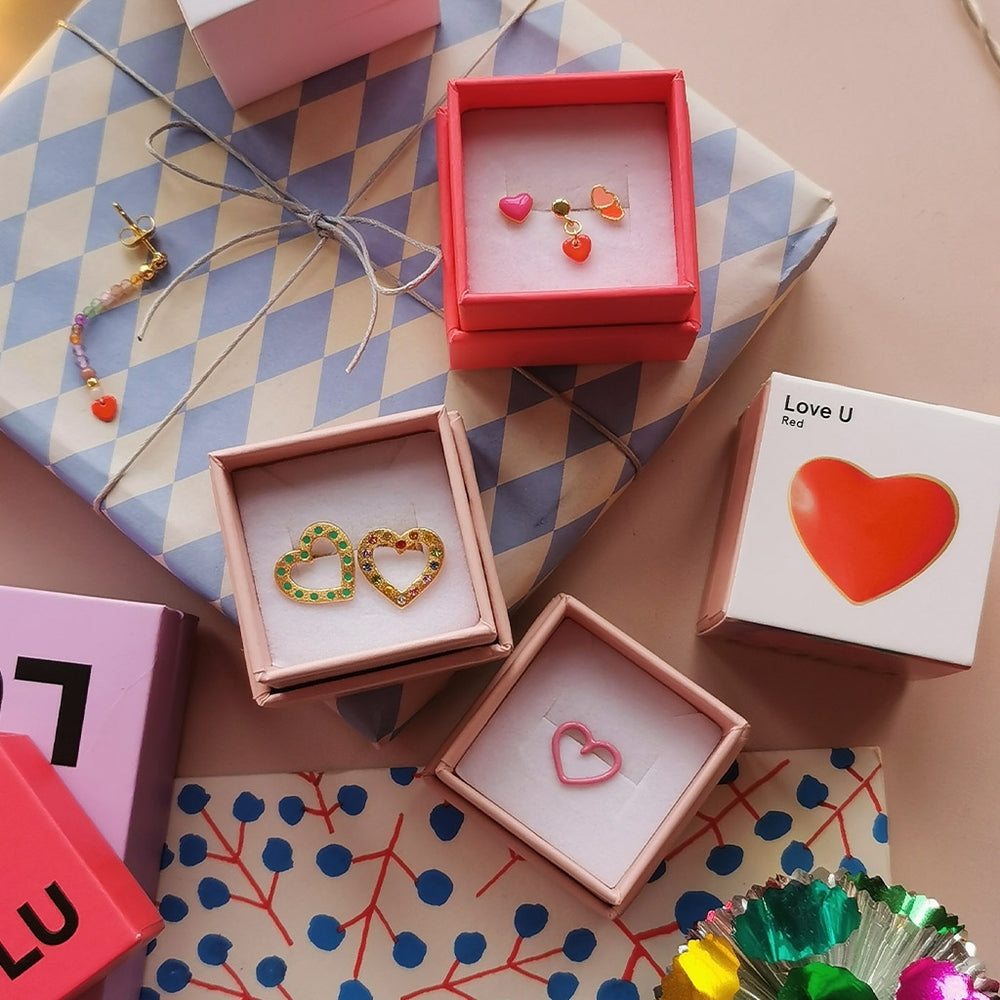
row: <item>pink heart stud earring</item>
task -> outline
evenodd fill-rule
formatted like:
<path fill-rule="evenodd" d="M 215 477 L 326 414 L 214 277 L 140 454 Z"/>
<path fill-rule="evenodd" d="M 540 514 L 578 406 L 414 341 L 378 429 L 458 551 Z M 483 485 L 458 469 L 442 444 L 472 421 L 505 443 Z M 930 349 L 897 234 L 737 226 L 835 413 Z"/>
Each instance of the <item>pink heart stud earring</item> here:
<path fill-rule="evenodd" d="M 530 194 L 523 192 L 515 195 L 502 197 L 499 201 L 498 206 L 501 213 L 506 218 L 513 222 L 520 224 L 526 220 L 533 206 L 533 200 Z"/>

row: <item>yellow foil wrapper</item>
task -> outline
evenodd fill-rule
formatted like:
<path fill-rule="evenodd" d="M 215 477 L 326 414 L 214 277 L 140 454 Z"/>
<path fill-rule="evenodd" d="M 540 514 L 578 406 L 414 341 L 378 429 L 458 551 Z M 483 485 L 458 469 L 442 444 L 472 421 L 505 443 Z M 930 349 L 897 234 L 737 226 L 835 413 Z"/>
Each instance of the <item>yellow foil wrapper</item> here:
<path fill-rule="evenodd" d="M 738 975 L 739 960 L 731 946 L 724 939 L 708 933 L 703 939 L 690 941 L 685 950 L 673 959 L 671 972 L 662 979 L 661 987 L 663 1000 L 732 1000 L 740 986 Z"/>

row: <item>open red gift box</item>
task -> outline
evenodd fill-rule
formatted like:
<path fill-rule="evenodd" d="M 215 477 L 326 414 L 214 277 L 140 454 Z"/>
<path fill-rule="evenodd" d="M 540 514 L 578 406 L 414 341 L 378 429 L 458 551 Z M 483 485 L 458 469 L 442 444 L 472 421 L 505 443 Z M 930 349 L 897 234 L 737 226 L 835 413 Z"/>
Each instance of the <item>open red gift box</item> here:
<path fill-rule="evenodd" d="M 445 316 L 451 366 L 461 368 L 685 359 L 700 325 L 700 311 L 690 131 L 683 76 L 679 70 L 453 80 L 437 119 Z M 573 244 L 577 225 L 592 249 L 586 259 L 562 244 Z M 513 219 L 501 209 L 501 202 L 514 198 L 521 210 Z M 552 205 L 561 199 L 569 205 L 569 216 L 557 214 Z"/>

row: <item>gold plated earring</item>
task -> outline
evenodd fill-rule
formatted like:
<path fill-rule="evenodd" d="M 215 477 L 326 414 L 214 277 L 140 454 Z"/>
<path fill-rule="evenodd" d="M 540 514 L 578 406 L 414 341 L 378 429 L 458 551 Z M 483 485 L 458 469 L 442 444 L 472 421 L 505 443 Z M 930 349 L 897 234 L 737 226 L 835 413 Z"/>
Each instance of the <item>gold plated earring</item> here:
<path fill-rule="evenodd" d="M 323 604 L 343 602 L 353 598 L 355 585 L 355 563 L 353 546 L 346 533 L 337 525 L 331 522 L 315 522 L 304 529 L 300 536 L 298 547 L 282 555 L 275 564 L 273 574 L 274 581 L 280 592 L 289 599 L 303 604 Z M 310 588 L 294 580 L 294 571 L 297 566 L 336 555 L 336 563 L 340 568 L 340 583 L 325 589 Z M 317 542 L 323 542 L 325 547 L 332 548 L 332 552 L 314 553 L 314 547 Z"/>
<path fill-rule="evenodd" d="M 579 221 L 568 217 L 572 209 L 567 199 L 560 198 L 553 201 L 551 208 L 554 214 L 563 221 L 563 227 L 568 237 L 562 242 L 562 250 L 570 259 L 578 263 L 583 263 L 590 255 L 592 244 L 590 237 L 582 232 L 582 225 Z"/>

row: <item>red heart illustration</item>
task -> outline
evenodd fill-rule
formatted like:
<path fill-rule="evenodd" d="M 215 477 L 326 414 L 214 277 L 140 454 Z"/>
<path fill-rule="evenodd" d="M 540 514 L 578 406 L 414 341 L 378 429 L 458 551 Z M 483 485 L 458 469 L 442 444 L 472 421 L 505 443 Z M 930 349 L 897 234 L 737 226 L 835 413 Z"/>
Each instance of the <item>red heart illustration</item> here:
<path fill-rule="evenodd" d="M 859 467 L 840 459 L 825 457 L 808 461 L 795 472 L 789 487 L 789 506 L 792 520 L 802 544 L 823 574 L 853 604 L 867 603 L 901 587 L 925 570 L 947 547 L 958 525 L 958 502 L 952 491 L 941 481 L 919 474 L 873 477 Z"/>
<path fill-rule="evenodd" d="M 104 422 L 111 422 L 114 418 L 117 412 L 117 401 L 113 395 L 105 395 L 94 400 L 91 404 L 92 413 L 100 420 Z"/>
<path fill-rule="evenodd" d="M 504 216 L 512 221 L 520 224 L 524 222 L 531 210 L 533 204 L 533 200 L 530 194 L 522 192 L 516 195 L 503 197 L 499 201 L 499 209 Z"/>
<path fill-rule="evenodd" d="M 581 263 L 585 261 L 589 256 L 591 251 L 591 239 L 585 234 L 580 233 L 563 241 L 562 246 L 563 252 L 574 261 Z"/>
<path fill-rule="evenodd" d="M 594 739 L 590 730 L 586 725 L 573 721 L 568 721 L 559 725 L 553 734 L 551 745 L 555 769 L 560 782 L 569 785 L 585 785 L 601 783 L 613 777 L 622 767 L 622 759 L 620 751 L 611 743 Z M 571 778 L 566 775 L 562 762 L 560 750 L 560 740 L 567 731 L 577 731 L 583 735 L 584 741 L 579 748 L 579 755 L 593 754 L 602 749 L 611 755 L 612 761 L 607 770 L 594 775 Z"/>

